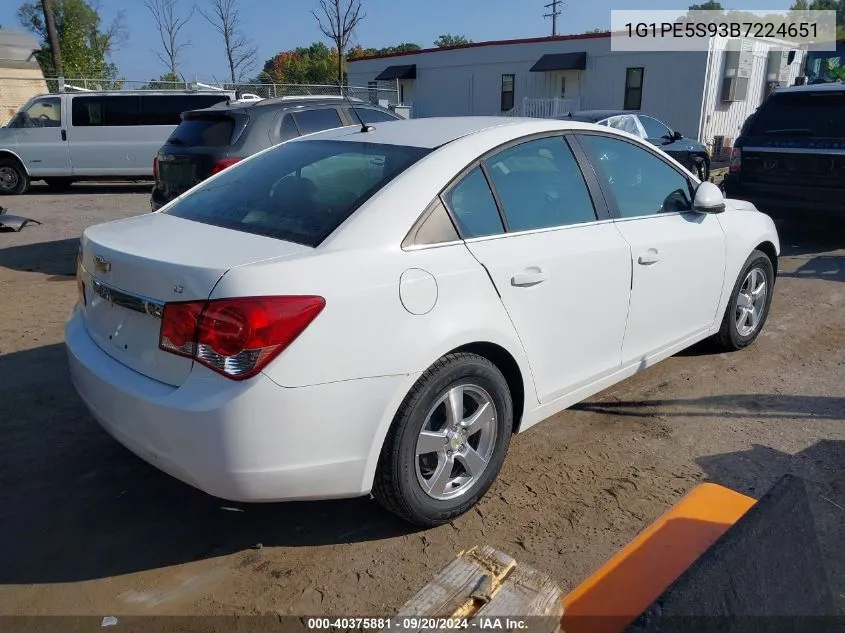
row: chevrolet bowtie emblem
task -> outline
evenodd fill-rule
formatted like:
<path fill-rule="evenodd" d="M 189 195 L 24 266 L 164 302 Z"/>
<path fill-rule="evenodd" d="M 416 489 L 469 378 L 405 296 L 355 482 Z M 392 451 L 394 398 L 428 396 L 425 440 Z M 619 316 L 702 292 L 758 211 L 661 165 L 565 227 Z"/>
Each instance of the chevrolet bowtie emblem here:
<path fill-rule="evenodd" d="M 96 270 L 102 273 L 108 273 L 111 269 L 111 263 L 101 256 L 97 255 L 94 259 L 94 262 Z"/>

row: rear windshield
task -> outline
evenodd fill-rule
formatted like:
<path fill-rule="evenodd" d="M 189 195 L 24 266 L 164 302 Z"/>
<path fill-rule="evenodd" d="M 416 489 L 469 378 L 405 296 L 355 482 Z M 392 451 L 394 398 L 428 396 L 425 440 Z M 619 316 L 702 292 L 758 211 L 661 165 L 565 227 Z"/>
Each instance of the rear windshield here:
<path fill-rule="evenodd" d="M 399 174 L 432 150 L 424 148 L 343 141 L 306 140 L 284 143 L 240 165 L 227 169 L 216 178 L 200 186 L 165 212 L 169 215 L 244 232 L 262 235 L 316 247 L 370 197 Z"/>
<path fill-rule="evenodd" d="M 845 119 L 842 115 L 845 110 L 845 91 L 821 91 L 817 92 L 799 92 L 775 94 L 768 100 L 754 117 L 747 134 L 754 136 L 806 137 L 845 138 Z"/>
<path fill-rule="evenodd" d="M 224 115 L 210 116 L 206 115 L 202 117 L 191 117 L 182 121 L 167 140 L 167 144 L 182 146 L 197 146 L 210 147 L 227 146 L 230 142 L 235 123 L 232 118 Z"/>

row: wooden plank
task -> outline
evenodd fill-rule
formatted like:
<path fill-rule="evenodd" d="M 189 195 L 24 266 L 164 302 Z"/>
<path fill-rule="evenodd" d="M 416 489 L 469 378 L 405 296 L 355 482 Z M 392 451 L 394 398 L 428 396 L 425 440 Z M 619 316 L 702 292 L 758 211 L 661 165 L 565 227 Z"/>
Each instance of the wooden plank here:
<path fill-rule="evenodd" d="M 506 618 L 518 618 L 526 616 L 546 616 L 539 627 L 531 626 L 532 633 L 550 633 L 558 628 L 563 608 L 560 589 L 549 577 L 525 565 L 519 566 L 513 558 L 488 546 L 480 546 L 461 553 L 401 608 L 393 619 L 394 627 L 421 633 L 430 629 L 431 622 L 423 620 L 420 627 L 407 626 L 406 618 L 441 618 L 466 619 L 479 624 L 481 618 L 499 619 L 504 623 Z M 470 628 L 479 628 L 478 624 L 469 624 Z"/>

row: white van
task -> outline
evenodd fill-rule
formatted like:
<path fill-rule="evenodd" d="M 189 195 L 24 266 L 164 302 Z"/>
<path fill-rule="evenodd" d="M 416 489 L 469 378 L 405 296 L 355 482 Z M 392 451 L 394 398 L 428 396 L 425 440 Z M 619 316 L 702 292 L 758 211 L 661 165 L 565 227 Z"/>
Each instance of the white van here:
<path fill-rule="evenodd" d="M 30 100 L 0 132 L 0 194 L 20 194 L 26 192 L 32 180 L 44 180 L 49 186 L 64 187 L 75 181 L 98 179 L 153 179 L 153 157 L 179 123 L 181 112 L 204 108 L 235 98 L 234 92 L 220 91 L 207 92 L 123 91 L 119 92 L 71 92 L 36 96 Z"/>

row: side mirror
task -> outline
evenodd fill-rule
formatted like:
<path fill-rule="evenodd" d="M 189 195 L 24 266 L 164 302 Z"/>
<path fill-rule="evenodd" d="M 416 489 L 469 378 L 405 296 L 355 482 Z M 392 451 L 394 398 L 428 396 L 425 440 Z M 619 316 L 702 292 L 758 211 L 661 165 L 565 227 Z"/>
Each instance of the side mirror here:
<path fill-rule="evenodd" d="M 696 189 L 693 204 L 693 211 L 700 213 L 720 213 L 724 212 L 726 207 L 723 193 L 719 187 L 713 183 L 709 182 L 702 182 Z"/>
<path fill-rule="evenodd" d="M 674 131 L 671 135 L 671 138 L 673 142 L 682 140 L 684 138 L 682 134 L 678 131 Z"/>

